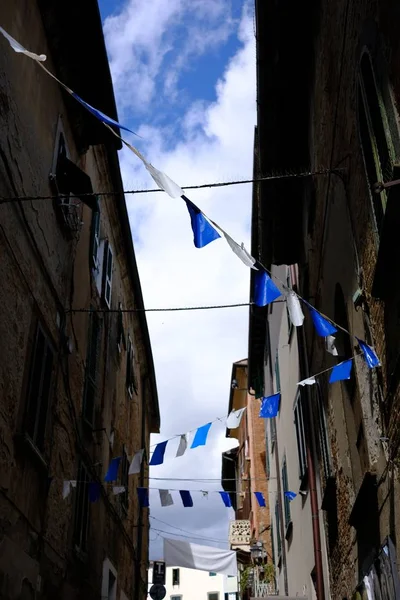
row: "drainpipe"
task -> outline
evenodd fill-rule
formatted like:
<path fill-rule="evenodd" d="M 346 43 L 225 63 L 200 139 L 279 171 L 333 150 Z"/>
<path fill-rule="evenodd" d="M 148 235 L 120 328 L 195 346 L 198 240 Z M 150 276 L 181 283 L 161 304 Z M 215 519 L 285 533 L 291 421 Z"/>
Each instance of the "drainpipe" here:
<path fill-rule="evenodd" d="M 311 390 L 306 385 L 303 393 L 307 393 L 307 401 L 305 425 L 306 431 L 306 447 L 309 485 L 311 508 L 313 540 L 316 578 L 316 593 L 318 600 L 325 600 L 325 593 L 323 572 L 322 559 L 322 552 L 318 502 L 314 456 L 312 445 L 312 434 L 313 430 L 311 404 Z M 309 372 L 308 359 L 306 349 L 306 342 L 304 328 L 297 328 L 299 351 L 299 356 L 301 379 L 305 379 L 309 377 Z"/>

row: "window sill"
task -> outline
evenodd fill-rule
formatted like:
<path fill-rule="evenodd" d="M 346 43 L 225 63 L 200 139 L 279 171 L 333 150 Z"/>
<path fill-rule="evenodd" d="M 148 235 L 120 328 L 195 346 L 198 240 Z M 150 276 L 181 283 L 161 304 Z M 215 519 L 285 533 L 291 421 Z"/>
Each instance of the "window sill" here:
<path fill-rule="evenodd" d="M 26 433 L 21 433 L 16 436 L 16 442 L 18 443 L 25 453 L 29 455 L 33 459 L 35 463 L 43 473 L 48 474 L 48 465 L 45 459 L 42 454 L 31 439 Z"/>

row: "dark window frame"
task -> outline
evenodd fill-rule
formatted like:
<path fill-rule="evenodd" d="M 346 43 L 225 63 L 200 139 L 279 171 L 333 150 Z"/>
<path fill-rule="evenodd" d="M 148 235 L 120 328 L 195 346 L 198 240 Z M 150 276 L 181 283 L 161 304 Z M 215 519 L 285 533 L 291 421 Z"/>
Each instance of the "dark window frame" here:
<path fill-rule="evenodd" d="M 130 466 L 125 446 L 124 446 L 122 450 L 121 466 L 120 471 L 120 485 L 125 487 L 125 492 L 119 495 L 121 508 L 123 513 L 125 516 L 128 514 L 129 502 L 129 468 Z"/>
<path fill-rule="evenodd" d="M 178 568 L 173 568 L 172 571 L 172 583 L 173 587 L 175 586 L 179 586 L 180 584 L 180 569 Z"/>
<path fill-rule="evenodd" d="M 294 422 L 296 434 L 299 469 L 299 478 L 301 482 L 301 490 L 306 486 L 308 474 L 307 447 L 305 429 L 305 417 L 306 411 L 304 405 L 306 401 L 306 391 L 300 388 L 297 392 L 293 410 L 294 410 Z"/>
<path fill-rule="evenodd" d="M 138 389 L 136 376 L 135 371 L 135 348 L 130 333 L 128 333 L 127 352 L 126 380 L 126 388 L 131 399 L 134 393 L 138 394 Z"/>
<path fill-rule="evenodd" d="M 75 497 L 73 541 L 75 550 L 82 554 L 86 554 L 88 547 L 88 540 L 90 520 L 90 512 L 89 489 L 91 479 L 90 474 L 88 469 L 81 459 L 78 466 L 76 494 Z"/>
<path fill-rule="evenodd" d="M 113 266 L 114 263 L 113 258 L 113 251 L 110 243 L 107 239 L 104 244 L 103 267 L 102 297 L 106 306 L 111 310 L 112 292 Z"/>
<path fill-rule="evenodd" d="M 31 352 L 30 359 L 29 379 L 26 394 L 25 415 L 24 413 L 23 429 L 25 434 L 34 447 L 40 455 L 44 452 L 49 411 L 53 389 L 53 376 L 55 357 L 55 352 L 54 347 L 42 324 L 38 320 L 35 330 L 33 348 Z"/>
<path fill-rule="evenodd" d="M 94 428 L 96 401 L 98 382 L 102 335 L 102 323 L 95 309 L 92 306 L 89 312 L 88 338 L 87 349 L 87 355 L 85 369 L 85 378 L 83 399 L 82 414 L 84 421 L 89 427 Z"/>
<path fill-rule="evenodd" d="M 284 495 L 283 499 L 284 503 L 284 508 L 285 528 L 287 531 L 292 521 L 291 516 L 290 501 L 288 497 L 284 493 L 290 491 L 288 481 L 287 464 L 287 460 L 285 455 L 282 464 L 282 484 Z"/>

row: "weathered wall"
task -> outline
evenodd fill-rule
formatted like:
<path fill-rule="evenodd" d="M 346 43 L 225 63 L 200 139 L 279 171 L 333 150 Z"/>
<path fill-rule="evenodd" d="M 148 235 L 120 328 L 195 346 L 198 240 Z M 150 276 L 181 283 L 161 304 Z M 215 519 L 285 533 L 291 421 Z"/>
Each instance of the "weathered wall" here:
<path fill-rule="evenodd" d="M 101 313 L 102 329 L 96 398 L 96 432 L 85 431 L 81 417 L 87 348 L 88 313 L 64 314 L 71 307 L 88 309 L 90 305 L 104 309 L 88 262 L 92 213 L 88 207 L 81 204 L 78 210 L 80 224 L 72 236 L 66 236 L 57 215 L 57 208 L 51 200 L 0 204 L 0 304 L 0 596 L 6 599 L 29 597 L 32 590 L 40 591 L 43 598 L 99 598 L 104 560 L 109 557 L 118 574 L 118 597 L 122 589 L 128 597 L 144 598 L 146 591 L 135 577 L 139 511 L 136 494 L 139 476 L 129 477 L 129 502 L 127 515 L 121 513 L 120 498 L 112 496 L 112 484 L 105 484 L 100 501 L 91 505 L 87 556 L 84 561 L 73 551 L 72 536 L 76 499 L 75 489 L 65 501 L 62 497 L 63 480 L 77 479 L 78 456 L 83 455 L 92 463 L 91 473 L 102 481 L 112 456 L 120 456 L 124 446 L 129 457 L 148 444 L 151 426 L 149 411 L 149 389 L 144 403 L 146 378 L 151 375 L 145 356 L 143 334 L 135 313 L 123 315 L 125 334 L 130 332 L 135 348 L 135 364 L 138 392 L 130 398 L 126 389 L 126 349 L 119 354 L 117 347 L 117 313 Z M 72 160 L 89 174 L 94 191 L 106 191 L 115 188 L 105 147 L 92 147 L 83 157 L 78 154 L 60 87 L 31 60 L 12 51 L 5 39 L 0 39 L 0 195 L 53 194 L 54 190 L 49 184 L 59 116 L 62 122 Z M 41 454 L 23 441 L 23 423 L 34 330 L 38 319 L 44 324 L 55 350 L 53 382 L 44 449 Z M 128 262 L 126 241 L 121 226 L 116 197 L 106 196 L 101 201 L 101 238 L 109 240 L 113 248 L 112 308 L 135 308 L 136 302 Z M 19 1 L 1 5 L 0 20 L 3 27 L 30 49 L 49 54 L 40 15 L 35 2 Z M 145 582 L 148 543 L 147 518 L 144 514 L 141 577 Z M 72 343 L 72 353 L 68 353 L 60 322 L 66 315 L 65 333 Z M 146 411 L 144 438 L 141 431 L 142 411 Z M 52 58 L 48 55 L 47 67 L 53 71 Z M 113 445 L 109 442 L 111 431 L 115 433 Z M 144 468 L 144 484 L 149 475 Z"/>
<path fill-rule="evenodd" d="M 399 525 L 399 489 L 397 477 L 391 478 L 391 469 L 386 473 L 385 445 L 380 438 L 387 435 L 391 449 L 396 447 L 399 401 L 395 398 L 388 414 L 386 359 L 387 355 L 384 304 L 370 297 L 377 256 L 377 238 L 371 210 L 371 198 L 364 167 L 357 114 L 357 86 L 361 51 L 366 45 L 371 50 L 379 86 L 383 85 L 383 100 L 388 110 L 396 114 L 395 102 L 399 97 L 399 37 L 393 35 L 394 23 L 399 24 L 398 6 L 393 2 L 378 2 L 363 0 L 321 3 L 320 27 L 315 46 L 315 80 L 310 102 L 311 119 L 310 144 L 312 168 L 335 166 L 343 169 L 342 176 L 315 177 L 316 205 L 315 219 L 309 228 L 307 261 L 310 285 L 304 291 L 321 311 L 335 319 L 335 284 L 340 284 L 344 297 L 348 325 L 352 334 L 374 344 L 382 363 L 381 379 L 367 369 L 362 359 L 356 357 L 354 364 L 357 386 L 352 393 L 346 383 L 338 383 L 325 387 L 332 459 L 337 488 L 338 536 L 330 551 L 331 594 L 333 598 L 349 597 L 360 580 L 359 547 L 355 529 L 348 523 L 365 473 L 369 471 L 377 474 L 381 542 L 389 533 L 394 539 Z M 308 328 L 310 372 L 315 373 L 335 362 L 324 350 L 323 341 Z M 359 306 L 354 305 L 352 298 L 358 287 L 363 290 L 365 301 Z M 390 126 L 397 130 L 398 123 L 396 117 Z M 387 429 L 381 416 L 387 412 Z M 392 298 L 398 302 L 395 284 Z M 355 347 L 356 342 L 353 338 L 350 346 Z"/>

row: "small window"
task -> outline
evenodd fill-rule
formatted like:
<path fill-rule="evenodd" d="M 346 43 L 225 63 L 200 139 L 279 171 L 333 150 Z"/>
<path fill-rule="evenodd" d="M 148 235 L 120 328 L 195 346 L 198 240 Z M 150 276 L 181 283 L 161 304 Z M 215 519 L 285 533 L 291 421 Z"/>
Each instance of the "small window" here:
<path fill-rule="evenodd" d="M 179 586 L 180 584 L 180 570 L 176 568 L 172 570 L 172 585 L 175 586 Z"/>
<path fill-rule="evenodd" d="M 125 448 L 124 447 L 122 451 L 121 468 L 121 477 L 120 475 L 121 486 L 125 486 L 125 492 L 119 495 L 121 507 L 126 516 L 128 509 L 128 500 L 129 478 L 128 474 L 129 472 L 129 462 Z"/>
<path fill-rule="evenodd" d="M 299 477 L 302 482 L 302 487 L 305 483 L 307 472 L 307 449 L 305 435 L 305 421 L 304 404 L 305 394 L 303 395 L 299 389 L 296 399 L 294 409 L 294 419 L 296 432 L 299 466 Z"/>
<path fill-rule="evenodd" d="M 135 359 L 134 346 L 132 340 L 128 333 L 127 356 L 126 383 L 126 387 L 131 398 L 134 392 L 138 393 L 137 392 L 137 384 L 134 365 L 134 357 Z"/>
<path fill-rule="evenodd" d="M 270 456 L 269 449 L 268 434 L 268 430 L 266 426 L 265 431 L 265 437 L 266 457 L 266 478 L 269 479 L 270 477 Z"/>
<path fill-rule="evenodd" d="M 284 493 L 284 502 L 285 524 L 285 528 L 288 528 L 291 521 L 290 501 L 288 497 Z M 282 468 L 282 486 L 284 492 L 290 491 L 289 488 L 288 480 L 287 467 L 286 458 L 284 458 Z"/>
<path fill-rule="evenodd" d="M 101 344 L 101 322 L 96 312 L 92 309 L 89 313 L 88 343 L 87 352 L 84 395 L 83 404 L 83 418 L 92 428 L 94 425 L 95 407 L 96 401 L 97 383 Z"/>
<path fill-rule="evenodd" d="M 99 270 L 100 263 L 99 258 L 100 236 L 100 232 L 101 216 L 100 209 L 98 206 L 98 210 L 94 210 L 92 214 L 91 231 L 90 256 L 90 264 L 92 269 Z"/>
<path fill-rule="evenodd" d="M 126 339 L 123 320 L 122 304 L 120 302 L 119 305 L 118 319 L 117 328 L 117 345 L 118 353 L 121 354 L 123 349 L 127 350 L 126 349 Z"/>
<path fill-rule="evenodd" d="M 25 431 L 37 449 L 43 452 L 48 411 L 49 406 L 54 355 L 52 347 L 41 326 L 38 324 L 36 331 L 34 346 L 31 361 L 31 366 L 27 399 L 27 404 L 25 418 Z"/>
<path fill-rule="evenodd" d="M 276 393 L 281 392 L 281 382 L 280 375 L 279 358 L 278 351 L 276 352 L 275 363 L 275 373 Z"/>
<path fill-rule="evenodd" d="M 108 308 L 111 308 L 112 284 L 113 257 L 112 249 L 110 244 L 107 240 L 104 247 L 103 275 L 103 291 L 102 293 L 104 301 Z"/>
<path fill-rule="evenodd" d="M 109 600 L 117 600 L 117 572 L 110 560 L 106 558 L 103 563 L 103 572 L 101 594 L 101 598 Z M 121 598 L 124 596 L 121 592 Z"/>
<path fill-rule="evenodd" d="M 183 596 L 181 595 L 171 595 L 170 598 L 170 600 L 182 600 Z"/>
<path fill-rule="evenodd" d="M 278 559 L 278 563 L 281 556 L 282 549 L 281 530 L 280 520 L 279 501 L 277 497 L 275 504 L 275 518 L 277 533 L 277 541 Z"/>
<path fill-rule="evenodd" d="M 271 453 L 273 452 L 276 439 L 277 435 L 276 428 L 276 421 L 275 417 L 269 419 L 270 423 L 270 427 L 271 447 Z"/>
<path fill-rule="evenodd" d="M 209 572 L 209 576 L 212 577 L 216 576 L 217 574 L 214 572 Z"/>
<path fill-rule="evenodd" d="M 80 462 L 77 477 L 77 487 L 75 499 L 74 539 L 74 543 L 77 549 L 82 552 L 86 552 L 87 548 L 87 544 L 89 523 L 89 482 L 90 480 L 88 471 L 83 462 Z"/>
<path fill-rule="evenodd" d="M 219 593 L 217 592 L 210 592 L 206 595 L 208 596 L 208 600 L 219 600 Z"/>

